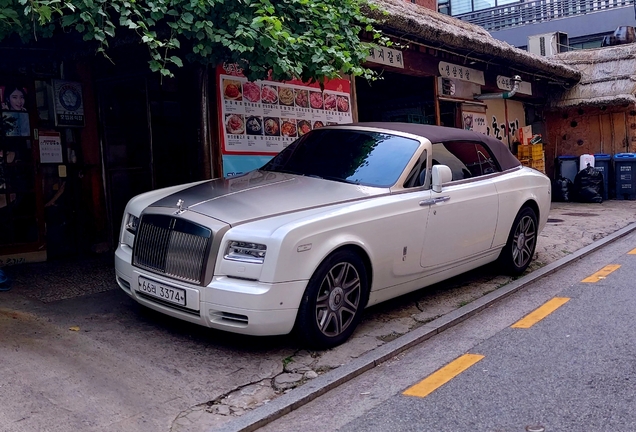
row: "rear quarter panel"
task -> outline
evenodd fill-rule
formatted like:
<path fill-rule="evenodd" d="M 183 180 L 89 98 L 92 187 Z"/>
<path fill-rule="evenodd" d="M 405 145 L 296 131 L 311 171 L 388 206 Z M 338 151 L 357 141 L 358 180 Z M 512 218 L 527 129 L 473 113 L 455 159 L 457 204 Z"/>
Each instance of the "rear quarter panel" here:
<path fill-rule="evenodd" d="M 544 228 L 548 218 L 551 199 L 551 184 L 549 178 L 540 172 L 530 168 L 523 167 L 496 177 L 494 181 L 499 197 L 500 208 L 495 236 L 493 242 L 493 247 L 503 247 L 506 242 L 515 218 L 522 206 L 529 201 L 534 201 L 539 208 L 538 223 L 540 232 Z"/>

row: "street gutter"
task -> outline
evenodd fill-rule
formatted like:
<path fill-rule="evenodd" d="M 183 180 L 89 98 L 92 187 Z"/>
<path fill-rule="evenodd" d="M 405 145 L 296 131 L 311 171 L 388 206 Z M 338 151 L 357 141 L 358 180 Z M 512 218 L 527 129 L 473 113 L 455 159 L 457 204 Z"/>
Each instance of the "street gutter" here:
<path fill-rule="evenodd" d="M 328 372 L 304 384 L 264 405 L 210 431 L 239 432 L 251 432 L 276 420 L 308 403 L 331 390 L 392 358 L 406 350 L 462 322 L 490 306 L 540 279 L 553 273 L 571 263 L 627 235 L 636 230 L 636 222 L 595 242 L 569 255 L 543 267 L 435 320 L 413 330 L 365 354 L 349 363 Z"/>

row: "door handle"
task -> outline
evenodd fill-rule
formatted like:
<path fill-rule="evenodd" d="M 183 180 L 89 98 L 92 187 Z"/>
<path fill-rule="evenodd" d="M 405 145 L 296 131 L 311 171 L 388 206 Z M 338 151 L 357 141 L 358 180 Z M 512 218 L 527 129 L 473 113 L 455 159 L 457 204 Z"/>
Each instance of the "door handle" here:
<path fill-rule="evenodd" d="M 428 206 L 443 202 L 449 201 L 450 200 L 450 196 L 444 196 L 442 197 L 438 197 L 425 200 L 419 202 L 420 207 L 421 206 Z"/>

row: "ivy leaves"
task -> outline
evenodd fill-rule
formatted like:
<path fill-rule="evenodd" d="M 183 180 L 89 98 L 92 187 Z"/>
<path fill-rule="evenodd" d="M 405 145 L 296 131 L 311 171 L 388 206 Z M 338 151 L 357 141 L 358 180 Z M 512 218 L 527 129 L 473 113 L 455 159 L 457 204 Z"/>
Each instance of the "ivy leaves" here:
<path fill-rule="evenodd" d="M 53 35 L 56 30 L 74 30 L 80 33 L 86 41 L 96 41 L 101 52 L 106 53 L 110 42 L 123 32 L 132 31 L 148 49 L 150 69 L 163 75 L 171 75 L 175 68 L 182 67 L 184 58 L 205 64 L 218 64 L 222 62 L 237 62 L 251 80 L 266 78 L 270 72 L 274 79 L 300 78 L 305 81 L 315 80 L 319 82 L 345 74 L 372 76 L 372 72 L 361 65 L 369 54 L 370 44 L 360 41 L 360 35 L 363 30 L 377 43 L 388 43 L 373 26 L 376 22 L 362 14 L 361 9 L 366 0 L 157 0 L 151 1 L 129 0 L 0 0 L 0 40 L 16 32 L 24 38 Z"/>

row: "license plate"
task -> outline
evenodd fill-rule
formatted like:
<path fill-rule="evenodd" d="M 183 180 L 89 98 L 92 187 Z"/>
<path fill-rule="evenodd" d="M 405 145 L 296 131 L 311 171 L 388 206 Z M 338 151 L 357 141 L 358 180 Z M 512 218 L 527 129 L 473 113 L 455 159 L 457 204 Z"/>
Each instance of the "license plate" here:
<path fill-rule="evenodd" d="M 165 285 L 156 281 L 152 281 L 142 277 L 138 277 L 138 291 L 145 294 L 161 299 L 168 302 L 184 306 L 186 305 L 185 290 L 183 289 Z"/>

